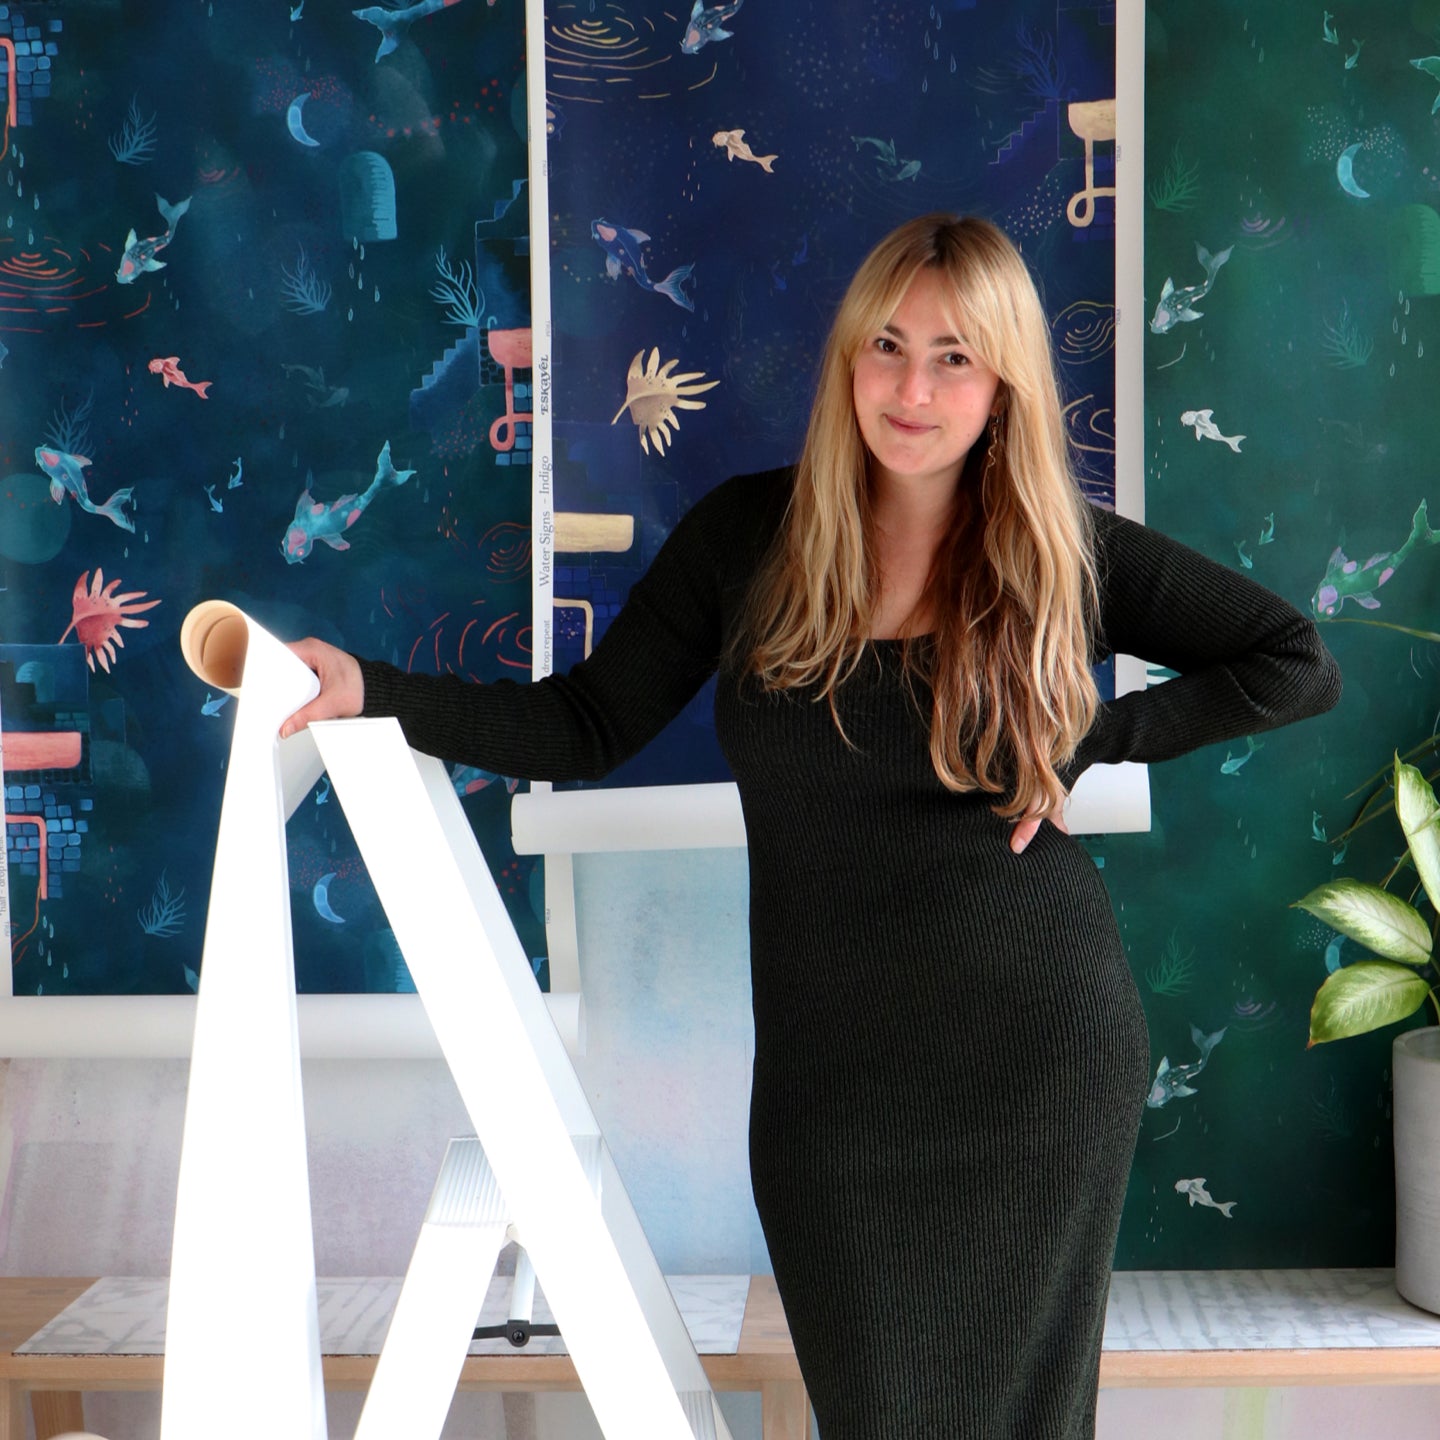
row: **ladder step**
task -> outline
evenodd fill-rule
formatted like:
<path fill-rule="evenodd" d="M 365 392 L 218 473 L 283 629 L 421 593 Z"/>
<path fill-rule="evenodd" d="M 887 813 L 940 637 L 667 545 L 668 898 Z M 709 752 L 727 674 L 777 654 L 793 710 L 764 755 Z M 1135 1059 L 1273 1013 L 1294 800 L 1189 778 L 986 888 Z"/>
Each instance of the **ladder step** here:
<path fill-rule="evenodd" d="M 680 1392 L 679 1396 L 684 1414 L 695 1440 L 717 1440 L 717 1432 L 715 1410 L 716 1401 L 713 1393 L 709 1389 Z"/>
<path fill-rule="evenodd" d="M 443 1226 L 480 1226 L 505 1225 L 509 1218 L 507 1206 L 478 1139 L 474 1137 L 458 1137 L 450 1140 L 425 1216 L 425 1224 Z"/>

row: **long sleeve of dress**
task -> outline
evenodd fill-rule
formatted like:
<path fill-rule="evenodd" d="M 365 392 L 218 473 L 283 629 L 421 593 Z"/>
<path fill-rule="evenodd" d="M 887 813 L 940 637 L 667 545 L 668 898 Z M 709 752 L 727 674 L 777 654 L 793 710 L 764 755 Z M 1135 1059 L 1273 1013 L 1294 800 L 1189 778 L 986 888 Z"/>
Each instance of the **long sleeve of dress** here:
<path fill-rule="evenodd" d="M 1274 728 L 1330 709 L 1340 696 L 1340 672 L 1312 622 L 1279 596 L 1178 542 L 1119 516 L 1097 511 L 1097 560 L 1101 598 L 1100 654 L 1126 653 L 1180 672 L 1161 685 L 1123 695 L 1105 704 L 1077 754 L 1071 775 L 1094 763 L 1165 760 L 1202 746 Z"/>
<path fill-rule="evenodd" d="M 681 519 L 589 657 L 566 672 L 531 684 L 504 680 L 479 685 L 451 676 L 410 675 L 382 662 L 360 660 L 365 689 L 364 714 L 397 716 L 409 744 L 423 752 L 518 778 L 561 781 L 598 778 L 639 750 L 683 709 L 716 667 L 721 653 L 728 610 L 742 599 L 732 580 L 736 551 L 754 552 L 760 515 L 783 489 L 764 476 L 726 482 L 701 500 Z"/>

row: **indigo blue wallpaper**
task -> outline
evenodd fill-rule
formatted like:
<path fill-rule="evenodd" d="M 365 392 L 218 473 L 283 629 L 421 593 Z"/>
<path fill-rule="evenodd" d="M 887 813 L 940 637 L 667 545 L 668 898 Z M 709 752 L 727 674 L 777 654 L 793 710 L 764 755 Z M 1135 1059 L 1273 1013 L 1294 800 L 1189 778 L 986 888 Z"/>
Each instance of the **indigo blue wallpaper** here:
<path fill-rule="evenodd" d="M 983 214 L 1007 228 L 1041 280 L 1063 371 L 1070 424 L 1098 499 L 1114 495 L 1114 315 L 1115 7 L 1113 3 L 825 0 L 683 6 L 550 0 L 545 38 L 555 390 L 555 669 L 566 668 L 594 642 L 681 513 L 727 475 L 782 465 L 797 456 L 823 337 L 850 274 L 872 244 L 899 222 L 932 209 Z M 658 740 L 604 782 L 607 786 L 726 779 L 713 736 L 709 687 Z"/>
<path fill-rule="evenodd" d="M 187 672 L 175 641 L 185 612 L 201 598 L 232 599 L 285 639 L 310 632 L 410 668 L 488 678 L 529 672 L 529 327 L 523 14 L 519 0 L 365 7 L 239 0 L 58 0 L 0 6 L 0 74 L 5 82 L 0 195 L 0 698 L 15 994 L 184 993 L 196 980 L 232 707 Z M 408 976 L 325 780 L 291 819 L 289 834 L 298 980 L 304 992 L 407 989 Z M 530 953 L 543 958 L 536 863 L 508 850 L 508 778 L 467 770 L 454 776 Z"/>

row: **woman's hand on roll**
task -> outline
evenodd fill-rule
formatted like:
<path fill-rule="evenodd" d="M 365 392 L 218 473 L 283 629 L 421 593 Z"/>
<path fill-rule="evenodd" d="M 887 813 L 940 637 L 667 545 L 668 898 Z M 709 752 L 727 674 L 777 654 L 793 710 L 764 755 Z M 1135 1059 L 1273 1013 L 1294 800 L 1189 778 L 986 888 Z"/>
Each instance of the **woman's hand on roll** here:
<path fill-rule="evenodd" d="M 283 739 L 297 732 L 313 721 L 359 716 L 365 700 L 363 678 L 357 661 L 347 652 L 313 637 L 290 643 L 288 647 L 317 677 L 321 688 L 317 696 L 290 716 L 282 725 L 279 733 Z"/>

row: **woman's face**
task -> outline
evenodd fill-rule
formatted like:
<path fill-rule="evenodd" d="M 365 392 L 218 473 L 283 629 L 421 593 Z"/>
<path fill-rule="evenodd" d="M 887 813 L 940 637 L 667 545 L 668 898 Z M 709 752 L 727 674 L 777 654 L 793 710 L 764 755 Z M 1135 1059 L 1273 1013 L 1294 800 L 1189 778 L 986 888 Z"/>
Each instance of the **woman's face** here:
<path fill-rule="evenodd" d="M 853 367 L 853 400 L 860 431 L 873 460 L 872 477 L 877 484 L 942 486 L 953 491 L 968 452 L 985 430 L 996 401 L 1000 378 L 958 337 L 948 333 L 942 301 L 943 282 L 938 270 L 921 269 L 889 321 L 866 340 Z"/>

